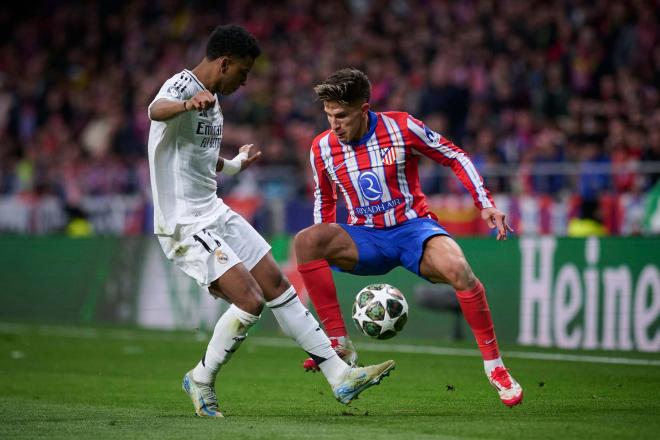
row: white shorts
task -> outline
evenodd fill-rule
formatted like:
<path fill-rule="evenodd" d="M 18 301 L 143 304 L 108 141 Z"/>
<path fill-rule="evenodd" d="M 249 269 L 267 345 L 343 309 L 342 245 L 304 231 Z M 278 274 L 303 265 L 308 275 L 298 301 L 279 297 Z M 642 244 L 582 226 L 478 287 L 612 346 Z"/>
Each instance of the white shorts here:
<path fill-rule="evenodd" d="M 178 228 L 176 236 L 158 236 L 159 242 L 167 258 L 172 261 L 188 275 L 195 279 L 200 286 L 207 287 L 232 267 L 239 263 L 243 263 L 249 271 L 270 251 L 271 247 L 251 225 L 240 215 L 230 209 L 218 216 L 215 221 L 200 230 L 194 227 L 186 226 Z"/>

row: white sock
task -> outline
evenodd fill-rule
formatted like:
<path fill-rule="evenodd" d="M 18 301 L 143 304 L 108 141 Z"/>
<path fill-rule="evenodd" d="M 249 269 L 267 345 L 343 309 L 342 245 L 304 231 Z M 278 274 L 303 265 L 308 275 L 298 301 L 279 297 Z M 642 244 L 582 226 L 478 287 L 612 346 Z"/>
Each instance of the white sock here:
<path fill-rule="evenodd" d="M 317 364 L 331 386 L 333 388 L 340 384 L 350 370 L 352 368 L 342 360 L 333 349 L 333 355 L 322 362 Z"/>
<path fill-rule="evenodd" d="M 220 367 L 228 361 L 232 355 L 238 348 L 247 335 L 247 330 L 258 321 L 259 317 L 246 312 L 232 304 L 229 308 L 220 318 L 215 326 L 213 334 L 206 351 L 202 359 L 193 370 L 193 379 L 198 382 L 208 384 L 213 384 Z"/>
<path fill-rule="evenodd" d="M 332 387 L 338 385 L 351 368 L 339 357 L 331 346 L 330 341 L 313 316 L 301 303 L 294 289 L 290 286 L 281 296 L 265 304 L 271 309 L 284 333 L 295 340 L 315 361 Z"/>
<path fill-rule="evenodd" d="M 484 360 L 484 368 L 486 375 L 490 377 L 491 372 L 497 367 L 499 366 L 504 367 L 504 365 L 501 357 L 491 360 Z"/>

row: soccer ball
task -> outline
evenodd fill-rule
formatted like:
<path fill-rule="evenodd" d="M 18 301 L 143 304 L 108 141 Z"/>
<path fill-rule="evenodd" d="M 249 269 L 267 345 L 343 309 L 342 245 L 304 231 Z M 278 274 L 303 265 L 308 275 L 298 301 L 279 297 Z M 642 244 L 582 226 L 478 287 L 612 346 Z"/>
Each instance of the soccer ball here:
<path fill-rule="evenodd" d="M 378 339 L 390 339 L 403 329 L 408 317 L 408 305 L 402 293 L 396 288 L 388 284 L 382 284 L 372 284 L 365 287 L 358 293 L 353 304 L 352 313 L 354 324 L 366 335 Z"/>

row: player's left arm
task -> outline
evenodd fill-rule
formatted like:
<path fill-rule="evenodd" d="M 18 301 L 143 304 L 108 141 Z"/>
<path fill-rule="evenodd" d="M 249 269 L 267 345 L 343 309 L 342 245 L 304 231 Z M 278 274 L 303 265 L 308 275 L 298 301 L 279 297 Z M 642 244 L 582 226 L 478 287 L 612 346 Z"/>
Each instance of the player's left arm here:
<path fill-rule="evenodd" d="M 484 184 L 483 179 L 477 171 L 469 157 L 462 149 L 449 140 L 430 129 L 426 125 L 408 115 L 407 122 L 408 133 L 407 140 L 411 148 L 439 163 L 450 168 L 459 179 L 472 196 L 476 207 L 480 209 L 482 218 L 491 229 L 497 228 L 497 240 L 507 239 L 507 232 L 513 232 L 513 230 L 507 223 L 505 214 L 497 208 L 489 191 Z"/>
<path fill-rule="evenodd" d="M 216 169 L 217 172 L 224 172 L 225 174 L 232 175 L 244 170 L 260 158 L 262 153 L 259 150 L 250 156 L 250 151 L 254 144 L 246 144 L 239 148 L 239 154 L 232 159 L 231 160 L 220 157 L 217 164 Z"/>

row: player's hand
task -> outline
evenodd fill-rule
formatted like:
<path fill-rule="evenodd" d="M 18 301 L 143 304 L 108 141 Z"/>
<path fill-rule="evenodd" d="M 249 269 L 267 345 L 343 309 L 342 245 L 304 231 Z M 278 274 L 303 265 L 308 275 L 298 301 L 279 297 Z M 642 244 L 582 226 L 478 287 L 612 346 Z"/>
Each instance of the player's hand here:
<path fill-rule="evenodd" d="M 505 218 L 505 214 L 496 208 L 492 207 L 490 208 L 485 208 L 481 210 L 481 215 L 482 219 L 486 222 L 491 229 L 497 228 L 497 240 L 507 240 L 507 232 L 514 232 L 512 228 L 507 224 Z"/>
<path fill-rule="evenodd" d="M 186 107 L 189 109 L 201 110 L 205 110 L 215 105 L 215 96 L 207 90 L 204 90 L 199 92 L 187 101 Z"/>
<path fill-rule="evenodd" d="M 239 148 L 239 153 L 245 153 L 249 157 L 241 162 L 241 171 L 242 171 L 249 167 L 252 163 L 256 161 L 261 157 L 262 153 L 259 151 L 255 152 L 251 157 L 250 155 L 250 151 L 254 144 L 246 144 Z"/>

